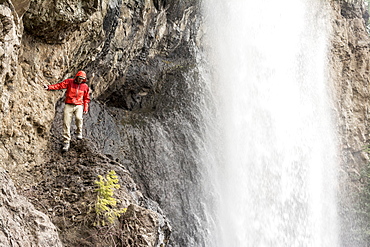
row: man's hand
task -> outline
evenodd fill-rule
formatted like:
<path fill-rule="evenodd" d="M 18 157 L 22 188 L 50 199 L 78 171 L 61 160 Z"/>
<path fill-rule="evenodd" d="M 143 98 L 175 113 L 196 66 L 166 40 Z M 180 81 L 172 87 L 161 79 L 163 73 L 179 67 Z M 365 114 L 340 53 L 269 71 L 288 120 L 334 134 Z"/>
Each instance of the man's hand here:
<path fill-rule="evenodd" d="M 82 113 L 86 115 L 86 114 L 89 112 L 85 111 Z"/>
<path fill-rule="evenodd" d="M 45 90 L 48 90 L 48 85 L 46 85 L 44 84 L 43 86 Z"/>

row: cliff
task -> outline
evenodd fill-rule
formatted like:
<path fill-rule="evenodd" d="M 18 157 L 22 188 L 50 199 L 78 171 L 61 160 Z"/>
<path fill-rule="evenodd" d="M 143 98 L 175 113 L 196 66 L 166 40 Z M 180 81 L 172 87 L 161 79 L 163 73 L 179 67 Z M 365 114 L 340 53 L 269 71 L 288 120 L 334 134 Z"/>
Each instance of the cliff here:
<path fill-rule="evenodd" d="M 202 32 L 199 1 L 174 0 L 0 0 L 0 162 L 2 169 L 0 173 L 1 189 L 0 242 L 20 246 L 157 246 L 169 244 L 173 246 L 203 246 L 207 232 L 203 225 L 206 220 L 200 198 L 204 196 L 200 178 L 201 170 L 198 152 L 202 147 L 202 131 L 204 120 L 199 112 L 200 105 L 205 104 L 197 63 L 197 51 L 200 47 Z M 363 187 L 361 171 L 369 162 L 363 146 L 369 145 L 368 110 L 369 53 L 370 41 L 365 24 L 368 14 L 362 2 L 336 1 L 331 2 L 332 34 L 329 63 L 333 97 L 333 115 L 336 119 L 340 146 L 341 181 L 340 210 L 342 221 L 341 233 L 343 246 L 352 246 L 359 243 L 361 224 L 354 230 L 347 227 L 357 216 L 353 207 L 359 200 L 358 195 Z M 87 72 L 93 100 L 89 114 L 85 119 L 84 141 L 72 140 L 71 152 L 61 154 L 61 122 L 63 106 L 63 91 L 48 92 L 43 89 L 42 84 L 53 84 L 74 75 L 79 69 Z M 95 203 L 94 181 L 109 170 L 115 170 L 119 176 L 121 188 L 117 193 L 121 206 L 129 208 L 115 227 L 93 227 L 94 215 L 91 209 Z M 19 235 L 19 226 L 25 234 Z"/>
<path fill-rule="evenodd" d="M 12 186 L 6 181 L 12 179 L 18 192 L 23 195 L 22 200 L 32 202 L 36 209 L 29 203 L 21 203 L 28 215 L 25 219 L 16 217 L 15 222 L 1 229 L 1 237 L 16 247 L 34 245 L 40 246 L 104 246 L 119 244 L 123 246 L 161 246 L 168 243 L 171 232 L 170 223 L 156 202 L 149 198 L 143 184 L 137 185 L 128 169 L 139 170 L 126 156 L 130 148 L 120 129 L 123 121 L 131 121 L 130 116 L 152 115 L 162 100 L 168 75 L 181 81 L 181 74 L 195 62 L 191 48 L 195 38 L 193 29 L 197 20 L 195 4 L 187 1 L 136 0 L 122 1 L 97 0 L 77 1 L 10 0 L 0 2 L 1 31 L 0 36 L 0 163 L 8 175 L 1 177 L 2 184 Z M 42 84 L 53 84 L 74 75 L 79 69 L 87 72 L 93 100 L 90 113 L 85 119 L 85 139 L 81 141 L 72 140 L 71 152 L 64 154 L 60 153 L 61 141 L 60 134 L 63 92 L 50 92 L 43 89 Z M 110 170 L 116 170 L 121 186 L 117 196 L 121 206 L 129 208 L 114 228 L 93 228 L 94 214 L 91 209 L 95 201 L 94 183 L 98 175 L 103 175 Z M 21 224 L 29 234 L 21 238 L 9 233 L 13 224 Z M 43 222 L 29 227 L 28 217 Z M 3 203 L 2 208 L 9 210 L 14 209 Z M 3 213 L 2 220 L 11 216 Z M 15 191 L 14 186 L 6 189 Z"/>
<path fill-rule="evenodd" d="M 369 75 L 370 69 L 369 65 L 370 40 L 368 31 L 366 27 L 369 18 L 368 7 L 363 1 L 332 1 L 332 33 L 330 55 L 330 74 L 334 92 L 333 115 L 337 120 L 337 128 L 340 156 L 339 187 L 339 210 L 341 222 L 340 230 L 342 246 L 367 246 L 370 239 L 367 232 L 369 228 L 368 221 L 369 214 L 368 200 L 369 194 L 366 194 L 366 187 L 369 183 L 367 176 L 369 160 L 368 154 L 365 150 L 369 143 Z"/>

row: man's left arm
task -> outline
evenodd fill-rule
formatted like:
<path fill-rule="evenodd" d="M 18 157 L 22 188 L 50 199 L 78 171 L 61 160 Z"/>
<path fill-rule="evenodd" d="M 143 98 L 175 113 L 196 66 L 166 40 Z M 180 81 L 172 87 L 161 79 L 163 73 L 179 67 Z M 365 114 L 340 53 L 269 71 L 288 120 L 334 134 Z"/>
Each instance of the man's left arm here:
<path fill-rule="evenodd" d="M 90 92 L 89 94 L 90 89 L 88 87 L 87 90 L 84 91 L 83 104 L 84 109 L 83 110 L 84 114 L 87 114 L 89 106 L 88 105 L 90 101 Z"/>

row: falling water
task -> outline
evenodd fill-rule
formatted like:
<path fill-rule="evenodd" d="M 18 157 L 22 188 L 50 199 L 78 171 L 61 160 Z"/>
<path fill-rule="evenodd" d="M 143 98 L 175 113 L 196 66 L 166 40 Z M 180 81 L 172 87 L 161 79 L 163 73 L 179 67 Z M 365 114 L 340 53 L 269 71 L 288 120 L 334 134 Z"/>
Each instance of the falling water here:
<path fill-rule="evenodd" d="M 205 188 L 212 188 L 214 201 L 209 200 L 207 205 L 210 219 L 209 236 L 209 246 L 215 247 L 264 246 L 321 246 L 338 246 L 336 206 L 336 146 L 329 104 L 327 65 L 328 27 L 330 23 L 327 18 L 325 0 L 204 0 L 208 58 L 212 67 L 209 81 L 215 100 L 215 121 L 210 124 L 209 147 L 204 159 L 207 167 Z"/>

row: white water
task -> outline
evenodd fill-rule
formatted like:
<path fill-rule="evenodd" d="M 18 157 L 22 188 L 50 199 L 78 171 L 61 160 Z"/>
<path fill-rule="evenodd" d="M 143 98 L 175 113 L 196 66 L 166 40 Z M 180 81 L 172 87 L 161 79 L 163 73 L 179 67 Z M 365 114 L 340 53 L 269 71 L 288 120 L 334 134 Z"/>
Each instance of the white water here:
<path fill-rule="evenodd" d="M 216 120 L 213 124 L 214 129 L 209 137 L 209 149 L 205 156 L 207 171 L 205 188 L 210 188 L 216 200 L 207 204 L 210 221 L 209 231 L 209 246 L 215 247 L 264 246 L 294 246 L 333 247 L 338 246 L 338 229 L 336 205 L 336 145 L 332 120 L 329 106 L 327 65 L 328 27 L 330 23 L 327 18 L 324 1 L 314 0 L 204 0 L 208 46 L 208 56 L 211 62 L 212 70 L 210 83 L 216 103 Z"/>

